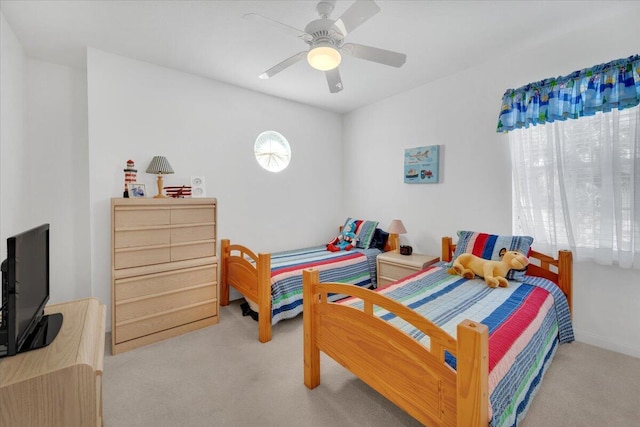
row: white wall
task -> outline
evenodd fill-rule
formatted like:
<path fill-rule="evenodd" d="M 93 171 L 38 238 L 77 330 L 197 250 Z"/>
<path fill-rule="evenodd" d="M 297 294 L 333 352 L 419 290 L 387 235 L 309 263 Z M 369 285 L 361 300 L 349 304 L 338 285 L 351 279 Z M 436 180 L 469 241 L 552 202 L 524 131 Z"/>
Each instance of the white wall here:
<path fill-rule="evenodd" d="M 110 299 L 110 198 L 122 196 L 126 159 L 134 160 L 138 169 L 138 181 L 144 183 L 152 194 L 156 194 L 155 177 L 144 172 L 154 154 L 166 156 L 176 173 L 164 178 L 164 185 L 189 184 L 190 175 L 205 175 L 207 195 L 218 199 L 218 236 L 247 245 L 256 251 L 273 251 L 313 245 L 326 242 L 334 235 L 342 221 L 340 205 L 342 192 L 341 155 L 341 117 L 337 114 L 249 91 L 196 76 L 107 53 L 94 49 L 88 50 L 89 166 L 90 174 L 91 262 L 93 294 L 108 303 Z M 254 158 L 253 145 L 257 136 L 265 130 L 275 130 L 287 137 L 292 149 L 292 159 L 288 168 L 277 175 L 263 170 Z"/>
<path fill-rule="evenodd" d="M 88 206 L 88 194 L 86 73 L 66 67 L 26 58 L 22 46 L 1 14 L 1 53 L 0 164 L 0 235 L 1 259 L 6 257 L 6 238 L 44 223 L 50 223 L 51 299 L 52 303 L 90 296 Z"/>
<path fill-rule="evenodd" d="M 6 258 L 6 239 L 19 232 L 25 231 L 30 224 L 26 214 L 28 212 L 27 199 L 24 195 L 24 183 L 23 179 L 29 171 L 27 160 L 25 137 L 25 86 L 24 77 L 26 65 L 24 50 L 4 17 L 0 12 L 0 156 L 0 262 Z"/>
<path fill-rule="evenodd" d="M 33 224 L 50 223 L 51 302 L 59 302 L 91 296 L 89 228 L 88 165 L 86 84 L 86 72 L 29 58 L 26 63 L 26 146 L 30 173 L 23 175 L 29 206 L 29 219 Z"/>
<path fill-rule="evenodd" d="M 345 212 L 359 211 L 355 215 L 380 220 L 383 228 L 387 227 L 393 218 L 401 218 L 408 232 L 400 237 L 401 243 L 410 243 L 417 252 L 439 254 L 441 235 L 454 233 L 460 226 L 472 229 L 487 228 L 496 232 L 510 232 L 511 206 L 509 157 L 505 141 L 496 140 L 495 125 L 502 89 L 499 82 L 493 85 L 452 84 L 454 80 L 437 82 L 347 114 L 344 121 L 345 159 L 358 158 L 367 168 L 345 168 Z M 440 145 L 440 184 L 403 184 L 404 148 Z M 487 99 L 496 100 L 494 109 L 468 102 L 467 107 L 476 106 L 469 111 L 456 103 L 456 110 L 446 103 L 450 99 Z M 460 79 L 468 79 L 472 72 L 457 74 Z M 375 197 L 363 189 L 370 187 L 376 189 Z M 456 122 L 463 116 L 466 123 L 461 126 Z M 491 138 L 491 143 L 482 142 Z"/>
<path fill-rule="evenodd" d="M 401 242 L 412 244 L 418 253 L 440 254 L 440 236 L 454 234 L 459 228 L 506 234 L 511 231 L 511 191 L 508 137 L 495 132 L 502 95 L 506 89 L 553 76 L 564 75 L 579 69 L 638 53 L 640 34 L 640 16 L 616 16 L 611 20 L 528 48 L 497 55 L 497 59 L 457 73 L 452 70 L 451 76 L 347 114 L 344 120 L 344 150 L 346 159 L 360 157 L 370 168 L 354 170 L 345 165 L 344 212 L 379 219 L 384 227 L 394 218 L 402 218 L 409 234 L 401 236 Z M 636 314 L 640 311 L 640 272 L 575 262 L 574 295 L 574 326 L 578 340 L 640 357 L 640 331 Z M 403 148 L 437 144 L 441 146 L 440 183 L 415 185 L 403 184 Z M 375 197 L 362 189 L 372 187 L 379 190 Z"/>

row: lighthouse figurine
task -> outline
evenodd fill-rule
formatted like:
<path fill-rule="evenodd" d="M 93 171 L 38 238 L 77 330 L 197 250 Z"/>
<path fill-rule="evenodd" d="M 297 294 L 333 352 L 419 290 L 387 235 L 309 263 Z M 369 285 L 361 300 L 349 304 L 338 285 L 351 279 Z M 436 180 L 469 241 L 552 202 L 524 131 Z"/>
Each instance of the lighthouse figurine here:
<path fill-rule="evenodd" d="M 125 180 L 123 196 L 125 198 L 129 198 L 128 185 L 130 183 L 135 183 L 137 180 L 137 169 L 135 169 L 135 164 L 133 160 L 128 160 L 126 164 L 126 168 L 124 169 L 125 175 Z"/>

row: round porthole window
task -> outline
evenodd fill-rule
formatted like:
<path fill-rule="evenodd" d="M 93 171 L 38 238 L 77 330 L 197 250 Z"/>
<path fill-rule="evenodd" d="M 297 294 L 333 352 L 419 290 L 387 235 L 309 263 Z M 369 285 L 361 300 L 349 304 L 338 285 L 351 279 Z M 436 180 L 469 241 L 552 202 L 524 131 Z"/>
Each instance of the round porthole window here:
<path fill-rule="evenodd" d="M 291 149 L 289 144 L 285 137 L 279 133 L 274 131 L 265 131 L 257 137 L 254 147 L 254 153 L 257 161 L 263 168 L 271 172 L 279 172 L 285 169 L 291 161 Z"/>

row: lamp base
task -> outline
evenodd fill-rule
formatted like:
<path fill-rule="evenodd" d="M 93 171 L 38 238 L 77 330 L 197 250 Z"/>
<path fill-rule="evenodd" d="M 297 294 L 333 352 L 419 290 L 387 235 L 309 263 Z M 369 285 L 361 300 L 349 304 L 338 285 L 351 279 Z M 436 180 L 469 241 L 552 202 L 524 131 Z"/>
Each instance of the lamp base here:
<path fill-rule="evenodd" d="M 399 243 L 399 235 L 394 233 L 390 233 L 389 235 L 389 239 L 392 252 L 398 253 L 400 252 Z"/>
<path fill-rule="evenodd" d="M 158 194 L 152 198 L 165 198 L 167 197 L 162 194 L 163 186 L 163 179 L 162 174 L 158 174 L 157 179 L 157 184 Z"/>

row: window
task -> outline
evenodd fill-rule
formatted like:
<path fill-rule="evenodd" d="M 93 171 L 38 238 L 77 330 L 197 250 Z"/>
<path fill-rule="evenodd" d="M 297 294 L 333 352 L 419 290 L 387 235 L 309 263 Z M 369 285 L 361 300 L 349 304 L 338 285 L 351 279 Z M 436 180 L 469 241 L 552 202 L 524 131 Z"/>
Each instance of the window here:
<path fill-rule="evenodd" d="M 291 149 L 289 144 L 285 137 L 279 133 L 274 131 L 266 131 L 259 135 L 255 142 L 254 149 L 254 153 L 257 161 L 263 168 L 271 172 L 279 172 L 285 169 L 291 161 Z"/>
<path fill-rule="evenodd" d="M 512 161 L 513 187 L 513 232 L 534 236 L 536 249 L 555 252 L 559 248 L 570 248 L 579 259 L 596 261 L 603 264 L 617 263 L 622 267 L 640 268 L 640 106 L 621 110 L 615 109 L 609 112 L 519 129 L 509 132 Z"/>

